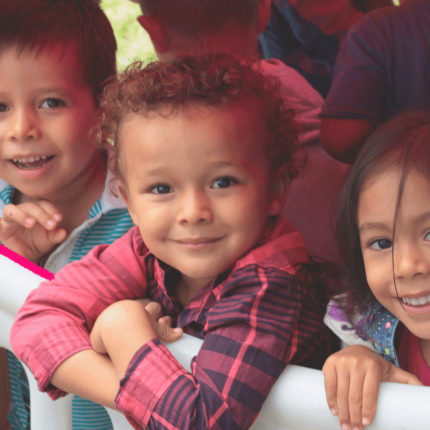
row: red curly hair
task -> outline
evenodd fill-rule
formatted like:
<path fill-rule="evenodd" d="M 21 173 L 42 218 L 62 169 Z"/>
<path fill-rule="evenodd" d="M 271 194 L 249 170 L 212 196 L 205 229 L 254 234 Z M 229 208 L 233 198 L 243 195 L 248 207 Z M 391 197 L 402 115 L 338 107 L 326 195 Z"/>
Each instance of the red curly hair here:
<path fill-rule="evenodd" d="M 303 151 L 299 148 L 293 110 L 288 107 L 285 100 L 279 94 L 279 83 L 276 78 L 264 76 L 255 66 L 235 59 L 227 54 L 209 54 L 204 56 L 179 58 L 172 63 L 160 62 L 153 62 L 145 66 L 142 62 L 134 62 L 114 81 L 106 86 L 101 102 L 102 118 L 100 137 L 101 144 L 111 155 L 110 168 L 117 177 L 121 177 L 119 162 L 118 131 L 125 117 L 132 113 L 144 115 L 153 112 L 159 112 L 166 116 L 166 107 L 171 115 L 191 104 L 217 109 L 225 109 L 239 102 L 245 102 L 241 106 L 251 103 L 257 104 L 261 113 L 261 120 L 265 123 L 267 132 L 266 151 L 271 173 L 278 172 L 281 166 L 285 166 L 288 178 L 292 179 L 297 175 L 303 166 L 305 159 Z"/>

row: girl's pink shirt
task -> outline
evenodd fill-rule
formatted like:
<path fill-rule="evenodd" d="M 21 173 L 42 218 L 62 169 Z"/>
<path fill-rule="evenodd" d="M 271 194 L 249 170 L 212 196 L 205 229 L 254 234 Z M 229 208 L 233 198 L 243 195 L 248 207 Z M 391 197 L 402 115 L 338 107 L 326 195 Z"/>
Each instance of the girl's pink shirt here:
<path fill-rule="evenodd" d="M 418 338 L 405 328 L 404 328 L 401 335 L 399 349 L 399 361 L 401 368 L 406 370 L 412 373 L 418 377 L 425 386 L 430 386 L 430 367 L 426 362 L 422 353 Z"/>

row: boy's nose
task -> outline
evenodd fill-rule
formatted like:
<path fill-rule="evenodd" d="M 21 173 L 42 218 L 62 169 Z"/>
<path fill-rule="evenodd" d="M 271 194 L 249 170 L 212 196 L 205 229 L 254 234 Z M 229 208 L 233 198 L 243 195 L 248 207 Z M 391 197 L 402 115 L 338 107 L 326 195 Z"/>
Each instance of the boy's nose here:
<path fill-rule="evenodd" d="M 409 279 L 417 276 L 430 274 L 430 249 L 428 250 L 421 246 L 417 243 L 413 242 L 414 243 L 402 244 L 396 244 L 394 248 L 394 264 L 396 277 L 400 279 Z"/>
<path fill-rule="evenodd" d="M 182 224 L 196 224 L 206 222 L 211 222 L 213 219 L 213 215 L 210 203 L 210 199 L 203 190 L 189 190 L 191 191 L 184 192 L 180 202 L 180 206 L 178 212 L 178 222 Z"/>
<path fill-rule="evenodd" d="M 11 114 L 9 123 L 8 134 L 9 140 L 17 142 L 23 142 L 32 140 L 40 138 L 41 133 L 39 128 L 37 124 L 36 114 L 31 111 L 31 109 L 17 109 Z"/>

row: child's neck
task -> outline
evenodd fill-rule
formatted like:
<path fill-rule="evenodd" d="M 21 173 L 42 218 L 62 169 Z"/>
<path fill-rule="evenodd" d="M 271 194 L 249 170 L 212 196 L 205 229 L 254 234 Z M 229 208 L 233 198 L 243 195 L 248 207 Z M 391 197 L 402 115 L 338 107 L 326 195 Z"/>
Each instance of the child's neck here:
<path fill-rule="evenodd" d="M 103 155 L 99 154 L 88 166 L 92 166 L 82 175 L 81 175 L 64 189 L 58 190 L 54 193 L 48 196 L 43 196 L 31 197 L 18 193 L 15 199 L 15 203 L 22 203 L 28 201 L 47 200 L 53 204 L 62 215 L 63 219 L 59 226 L 63 228 L 69 233 L 82 224 L 88 217 L 89 212 L 92 207 L 101 196 L 103 192 L 106 178 L 106 161 Z"/>
<path fill-rule="evenodd" d="M 213 279 L 194 279 L 181 275 L 176 284 L 174 289 L 174 293 L 176 298 L 183 307 L 187 306 L 191 301 L 194 296 L 202 289 L 210 283 L 213 282 Z"/>

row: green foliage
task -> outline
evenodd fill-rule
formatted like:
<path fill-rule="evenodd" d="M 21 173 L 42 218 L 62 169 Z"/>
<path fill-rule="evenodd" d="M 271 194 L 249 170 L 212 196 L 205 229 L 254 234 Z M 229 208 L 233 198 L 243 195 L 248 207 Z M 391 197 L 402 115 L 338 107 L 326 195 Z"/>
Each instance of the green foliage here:
<path fill-rule="evenodd" d="M 135 3 L 129 0 L 102 0 L 102 7 L 112 24 L 114 30 L 118 45 L 117 61 L 119 70 L 123 69 L 132 62 L 139 59 L 144 60 L 155 58 L 153 47 L 149 37 L 145 30 L 140 26 L 136 19 L 141 12 L 139 6 Z"/>

